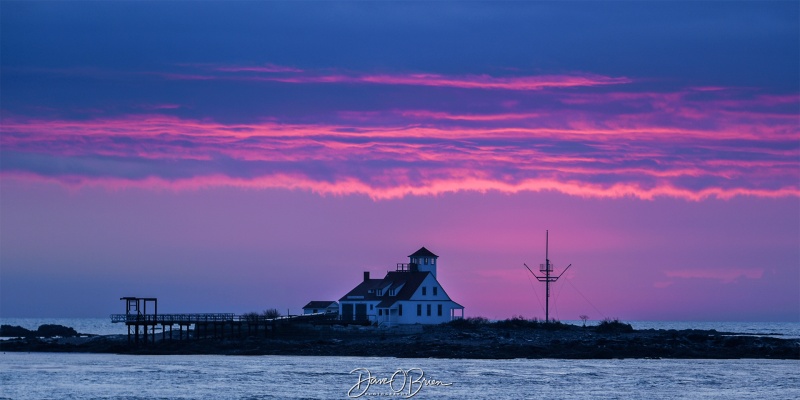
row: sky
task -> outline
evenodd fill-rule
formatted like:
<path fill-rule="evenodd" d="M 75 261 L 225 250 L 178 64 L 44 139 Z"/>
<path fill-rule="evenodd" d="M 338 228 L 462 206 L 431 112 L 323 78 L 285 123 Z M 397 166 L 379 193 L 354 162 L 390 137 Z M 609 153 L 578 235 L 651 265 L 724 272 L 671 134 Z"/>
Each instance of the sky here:
<path fill-rule="evenodd" d="M 465 308 L 465 316 L 544 318 L 544 288 L 523 266 L 544 263 L 546 230 L 556 274 L 571 266 L 552 289 L 551 316 L 561 320 L 592 319 L 715 321 L 800 321 L 800 4 L 796 2 L 160 2 L 2 1 L 0 11 L 0 317 L 100 317 L 124 311 L 123 296 L 158 297 L 160 312 L 250 312 L 271 308 L 296 313 L 310 300 L 337 300 L 361 281 L 363 270 L 378 277 L 424 245 L 439 256 L 438 277 L 446 292 Z"/>

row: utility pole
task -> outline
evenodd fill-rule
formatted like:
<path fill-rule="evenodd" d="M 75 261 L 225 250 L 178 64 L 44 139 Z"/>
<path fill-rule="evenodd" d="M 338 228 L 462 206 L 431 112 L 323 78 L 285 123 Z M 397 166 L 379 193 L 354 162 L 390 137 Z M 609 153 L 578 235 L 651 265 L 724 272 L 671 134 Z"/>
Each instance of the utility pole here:
<path fill-rule="evenodd" d="M 549 259 L 549 229 L 546 232 L 546 252 L 545 263 L 540 265 L 540 272 L 545 274 L 542 276 L 538 276 L 525 264 L 525 266 L 538 281 L 545 282 L 546 288 L 546 315 L 545 322 L 550 322 L 549 315 L 550 283 L 558 280 L 571 265 L 571 264 L 566 268 L 557 276 L 552 276 L 553 266 Z"/>

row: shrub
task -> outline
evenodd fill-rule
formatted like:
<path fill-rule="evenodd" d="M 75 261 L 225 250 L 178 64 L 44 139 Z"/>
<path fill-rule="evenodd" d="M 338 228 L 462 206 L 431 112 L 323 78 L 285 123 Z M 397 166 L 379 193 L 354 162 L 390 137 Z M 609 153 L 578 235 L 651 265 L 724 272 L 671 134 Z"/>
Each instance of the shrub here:
<path fill-rule="evenodd" d="M 612 333 L 618 333 L 633 332 L 633 327 L 629 324 L 619 321 L 619 319 L 613 319 L 606 318 L 600 322 L 600 324 L 596 327 L 597 332 Z"/>
<path fill-rule="evenodd" d="M 488 318 L 482 317 L 470 317 L 468 318 L 461 318 L 452 320 L 448 324 L 451 326 L 459 328 L 476 328 L 480 326 L 489 324 Z"/>
<path fill-rule="evenodd" d="M 541 323 L 540 327 L 543 329 L 550 330 L 565 330 L 569 329 L 573 326 L 572 325 L 566 324 L 561 322 L 557 320 L 552 320 L 548 323 Z"/>
<path fill-rule="evenodd" d="M 536 328 L 540 326 L 540 322 L 535 318 L 531 320 L 527 320 L 522 316 L 517 316 L 515 315 L 508 319 L 503 320 L 496 322 L 496 326 L 502 328 Z"/>
<path fill-rule="evenodd" d="M 280 311 L 279 310 L 274 308 L 270 308 L 270 309 L 265 310 L 262 315 L 267 318 L 270 319 L 277 318 L 281 316 L 282 315 Z"/>
<path fill-rule="evenodd" d="M 248 312 L 250 313 L 243 314 L 243 316 L 246 321 L 253 322 L 257 322 L 259 319 L 259 314 L 256 312 Z"/>

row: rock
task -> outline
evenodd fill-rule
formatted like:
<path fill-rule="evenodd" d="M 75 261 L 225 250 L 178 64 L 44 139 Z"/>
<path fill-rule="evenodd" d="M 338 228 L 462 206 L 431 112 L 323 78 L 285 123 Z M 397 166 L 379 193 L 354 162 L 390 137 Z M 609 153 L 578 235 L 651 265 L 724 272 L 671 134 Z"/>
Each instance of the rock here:
<path fill-rule="evenodd" d="M 25 328 L 18 326 L 4 325 L 0 325 L 0 337 L 28 337 L 33 336 L 33 332 Z"/>
<path fill-rule="evenodd" d="M 48 338 L 57 336 L 64 337 L 74 337 L 79 335 L 73 328 L 60 325 L 44 324 L 39 327 L 35 332 L 19 326 L 4 325 L 0 326 L 0 336 L 5 337 L 23 337 L 27 338 L 36 337 L 46 337 Z"/>
<path fill-rule="evenodd" d="M 36 334 L 41 337 L 52 337 L 56 336 L 65 337 L 69 337 L 80 336 L 73 328 L 60 325 L 48 324 L 43 324 L 37 329 Z"/>

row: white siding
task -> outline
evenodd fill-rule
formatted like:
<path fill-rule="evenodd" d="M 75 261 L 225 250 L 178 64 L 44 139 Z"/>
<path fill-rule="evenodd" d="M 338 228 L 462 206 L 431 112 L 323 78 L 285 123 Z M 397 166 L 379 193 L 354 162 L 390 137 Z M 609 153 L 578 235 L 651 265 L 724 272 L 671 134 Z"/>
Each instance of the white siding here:
<path fill-rule="evenodd" d="M 400 301 L 393 305 L 389 316 L 378 317 L 380 321 L 391 325 L 398 324 L 439 324 L 451 321 L 451 310 L 457 307 L 455 302 L 449 301 Z M 403 315 L 398 315 L 398 307 L 402 303 Z M 438 305 L 442 305 L 442 315 L 438 316 Z M 421 315 L 417 316 L 417 305 L 421 306 Z M 427 316 L 427 306 L 431 305 L 431 315 Z"/>
<path fill-rule="evenodd" d="M 424 280 L 420 286 L 416 291 L 411 297 L 410 300 L 417 301 L 444 300 L 451 300 L 436 279 L 432 275 L 428 275 Z M 433 287 L 437 287 L 437 293 L 435 296 L 433 293 Z M 424 286 L 426 289 L 426 293 L 424 296 L 422 293 L 422 289 Z"/>

